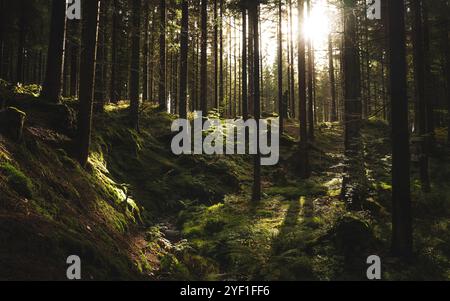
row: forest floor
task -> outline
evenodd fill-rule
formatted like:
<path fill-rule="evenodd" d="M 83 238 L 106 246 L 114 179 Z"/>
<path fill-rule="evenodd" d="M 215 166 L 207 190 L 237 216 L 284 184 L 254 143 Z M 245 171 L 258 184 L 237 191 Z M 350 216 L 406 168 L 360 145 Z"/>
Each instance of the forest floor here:
<path fill-rule="evenodd" d="M 170 125 L 174 117 L 157 111 L 150 105 L 144 105 L 141 116 L 141 131 L 137 133 L 127 127 L 128 113 L 126 104 L 108 106 L 105 113 L 95 116 L 92 152 L 87 170 L 81 169 L 72 158 L 73 150 L 69 118 L 62 121 L 55 112 L 77 107 L 70 100 L 64 106 L 47 104 L 23 91 L 7 105 L 13 105 L 28 113 L 23 142 L 16 144 L 0 134 L 0 241 L 8 242 L 0 245 L 0 279 L 64 279 L 67 255 L 77 254 L 83 259 L 84 274 L 88 279 L 215 280 L 366 280 L 367 256 L 376 254 L 382 259 L 383 280 L 450 280 L 450 151 L 444 144 L 446 129 L 437 129 L 437 143 L 431 159 L 432 192 L 422 194 L 415 164 L 412 169 L 415 255 L 409 262 L 399 261 L 389 255 L 391 217 L 390 150 L 389 127 L 383 121 L 373 120 L 364 122 L 362 136 L 368 198 L 358 210 L 349 210 L 340 197 L 343 168 L 343 128 L 338 124 L 321 124 L 317 126 L 315 139 L 310 145 L 311 178 L 305 181 L 297 176 L 298 153 L 296 139 L 299 124 L 290 120 L 286 126 L 287 135 L 281 138 L 281 157 L 278 166 L 262 168 L 263 199 L 257 203 L 251 203 L 252 161 L 250 156 L 174 156 L 170 149 L 171 138 Z"/>
<path fill-rule="evenodd" d="M 365 123 L 362 136 L 364 144 L 366 173 L 369 197 L 359 211 L 349 211 L 340 199 L 343 167 L 343 128 L 337 124 L 325 124 L 318 127 L 315 141 L 310 144 L 310 160 L 313 173 L 311 179 L 303 180 L 297 177 L 295 167 L 296 146 L 286 139 L 281 151 L 281 161 L 277 168 L 263 168 L 263 186 L 264 196 L 260 203 L 254 204 L 250 200 L 252 170 L 248 160 L 245 165 L 241 192 L 226 195 L 223 201 L 210 205 L 190 205 L 179 214 L 174 222 L 191 251 L 181 257 L 178 265 L 163 267 L 163 271 L 168 270 L 166 278 L 173 279 L 306 280 L 366 280 L 366 260 L 369 255 L 380 255 L 383 265 L 383 280 L 429 279 L 450 279 L 448 218 L 449 206 L 448 184 L 439 172 L 449 173 L 449 152 L 432 160 L 435 187 L 433 193 L 425 195 L 420 192 L 420 185 L 415 181 L 414 198 L 416 255 L 412 261 L 407 263 L 399 261 L 389 255 L 390 229 L 390 156 L 387 124 L 377 121 Z M 287 132 L 293 136 L 298 132 L 298 124 L 290 121 L 286 128 Z M 198 270 L 199 260 L 202 268 Z"/>

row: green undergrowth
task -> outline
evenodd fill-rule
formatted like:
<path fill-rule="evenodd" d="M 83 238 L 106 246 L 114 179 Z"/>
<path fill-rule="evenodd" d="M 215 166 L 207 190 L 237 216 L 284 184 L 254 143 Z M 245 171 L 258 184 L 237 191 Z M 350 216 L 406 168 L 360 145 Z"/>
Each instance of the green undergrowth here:
<path fill-rule="evenodd" d="M 222 202 L 212 205 L 186 203 L 184 209 L 178 215 L 177 223 L 192 249 L 192 253 L 204 259 L 211 267 L 209 273 L 202 275 L 201 279 L 244 280 L 319 280 L 342 279 L 363 279 L 361 272 L 351 270 L 348 260 L 377 246 L 369 219 L 362 213 L 355 213 L 342 222 L 341 217 L 346 213 L 345 207 L 337 198 L 328 196 L 329 187 L 321 183 L 330 182 L 335 175 L 323 167 L 336 164 L 338 156 L 331 153 L 332 145 L 336 145 L 337 132 L 320 134 L 318 141 L 323 141 L 314 146 L 312 164 L 317 173 L 309 180 L 298 179 L 292 166 L 293 155 L 296 151 L 287 142 L 282 148 L 281 164 L 276 168 L 263 168 L 263 189 L 264 197 L 260 203 L 255 204 L 250 201 L 250 188 L 245 186 L 241 194 L 230 194 Z M 353 247 L 345 248 L 347 236 L 355 229 L 361 233 L 352 243 Z M 188 279 L 199 279 L 189 274 Z M 186 271 L 186 266 L 180 266 L 182 270 Z M 338 227 L 342 224 L 351 226 Z M 250 162 L 246 167 L 251 168 Z M 178 258 L 183 263 L 183 258 Z"/>
<path fill-rule="evenodd" d="M 74 149 L 70 143 L 70 138 L 50 127 L 40 111 L 39 102 L 29 105 L 34 99 L 27 99 L 23 109 L 32 120 L 22 142 L 17 144 L 0 136 L 0 239 L 9 243 L 0 247 L 0 278 L 11 279 L 65 279 L 65 261 L 68 255 L 76 254 L 83 258 L 83 279 L 139 279 L 143 277 L 154 277 L 152 271 L 160 265 L 162 270 L 167 270 L 171 262 L 168 258 L 173 255 L 170 250 L 164 253 L 165 260 L 152 261 L 142 254 L 143 250 L 132 244 L 130 237 L 140 228 L 145 228 L 182 207 L 188 202 L 198 204 L 212 204 L 222 201 L 227 194 L 239 191 L 242 180 L 248 180 L 248 172 L 243 172 L 242 158 L 215 158 L 203 156 L 187 156 L 175 157 L 170 150 L 171 133 L 170 126 L 173 116 L 158 112 L 151 107 L 146 108 L 141 115 L 141 126 L 139 132 L 130 129 L 128 125 L 128 111 L 126 105 L 108 106 L 105 114 L 95 115 L 91 154 L 85 170 L 73 158 Z M 39 262 L 33 267 L 27 267 L 24 258 Z M 21 232 L 25 226 L 29 239 L 22 242 Z M 192 257 L 192 266 L 201 259 Z M 55 268 L 45 271 L 45 265 Z M 21 99 L 15 99 L 15 103 L 21 104 Z M 20 235 L 15 236 L 16 230 Z"/>
<path fill-rule="evenodd" d="M 128 115 L 126 110 L 109 110 L 107 114 L 97 117 L 96 122 L 98 124 L 94 139 L 94 152 L 102 155 L 107 165 L 108 170 L 117 178 L 128 185 L 127 189 L 133 197 L 139 198 L 141 204 L 147 209 L 145 216 L 151 220 L 153 212 L 163 213 L 178 210 L 182 204 L 182 201 L 188 199 L 192 201 L 209 204 L 222 200 L 227 193 L 239 191 L 241 180 L 245 179 L 245 174 L 242 170 L 241 157 L 235 157 L 231 159 L 223 157 L 193 156 L 176 156 L 172 154 L 170 145 L 172 136 L 169 130 L 173 117 L 163 113 L 159 113 L 150 107 L 141 117 L 140 123 L 141 127 L 139 133 L 122 125 L 127 122 Z"/>
<path fill-rule="evenodd" d="M 413 162 L 411 166 L 411 193 L 413 214 L 414 236 L 414 257 L 411 262 L 405 263 L 389 257 L 385 266 L 385 280 L 448 280 L 450 275 L 450 265 L 449 254 L 450 238 L 448 230 L 449 226 L 450 202 L 450 187 L 447 180 L 450 175 L 450 165 L 448 153 L 448 149 L 445 145 L 445 141 L 438 136 L 436 146 L 430 157 L 431 192 L 423 193 L 420 182 L 418 166 Z M 390 131 L 389 127 L 384 121 L 372 120 L 364 124 L 363 133 L 363 138 L 365 145 L 365 151 L 366 172 L 371 185 L 371 195 L 366 206 L 376 222 L 375 227 L 376 236 L 382 241 L 384 250 L 389 250 L 391 226 L 391 195 L 392 191 L 391 180 L 391 148 L 389 135 Z M 440 134 L 441 129 L 435 131 Z"/>
<path fill-rule="evenodd" d="M 66 257 L 75 254 L 83 259 L 83 279 L 239 280 L 365 280 L 367 255 L 377 254 L 383 257 L 383 279 L 449 279 L 449 183 L 450 159 L 446 148 L 438 147 L 431 160 L 432 192 L 423 193 L 417 179 L 417 168 L 412 166 L 415 254 L 414 262 L 408 265 L 389 256 L 391 200 L 389 127 L 384 122 L 373 120 L 364 123 L 362 134 L 364 149 L 364 166 L 369 185 L 368 197 L 361 211 L 349 211 L 339 198 L 342 181 L 343 142 L 342 127 L 335 124 L 318 125 L 315 141 L 311 142 L 309 151 L 312 175 L 307 181 L 297 176 L 298 149 L 295 138 L 287 135 L 282 138 L 280 163 L 275 167 L 262 167 L 262 200 L 258 203 L 251 203 L 252 161 L 251 156 L 176 156 L 172 154 L 170 125 L 175 116 L 157 111 L 152 105 L 144 104 L 140 117 L 140 131 L 130 129 L 128 105 L 121 103 L 117 105 L 108 105 L 104 113 L 95 115 L 91 154 L 85 170 L 73 158 L 74 149 L 70 138 L 51 127 L 29 106 L 24 111 L 33 122 L 24 132 L 24 140 L 18 144 L 0 136 L 0 240 L 9 243 L 0 245 L 0 279 L 65 279 Z M 32 97 L 36 87 L 22 88 L 27 97 Z"/>

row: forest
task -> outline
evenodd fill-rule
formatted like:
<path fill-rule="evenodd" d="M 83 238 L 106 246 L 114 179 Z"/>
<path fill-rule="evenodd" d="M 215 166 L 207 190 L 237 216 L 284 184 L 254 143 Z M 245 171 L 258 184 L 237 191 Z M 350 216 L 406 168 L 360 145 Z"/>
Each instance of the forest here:
<path fill-rule="evenodd" d="M 0 280 L 69 280 L 220 281 L 328 281 L 373 280 L 406 281 L 450 280 L 450 2 L 444 0 L 47 0 L 0 0 Z M 175 142 L 183 133 L 186 137 L 174 152 Z"/>

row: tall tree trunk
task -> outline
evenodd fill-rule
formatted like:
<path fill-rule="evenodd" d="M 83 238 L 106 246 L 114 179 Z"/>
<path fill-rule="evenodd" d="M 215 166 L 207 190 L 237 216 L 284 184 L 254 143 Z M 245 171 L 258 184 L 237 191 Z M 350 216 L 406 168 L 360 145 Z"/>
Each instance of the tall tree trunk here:
<path fill-rule="evenodd" d="M 295 83 L 294 61 L 294 52 L 293 25 L 293 13 L 292 0 L 289 0 L 289 11 L 290 33 L 289 31 L 290 39 L 290 60 L 291 60 L 289 64 L 290 66 L 290 94 L 289 92 L 290 98 L 291 116 L 292 118 L 296 118 L 296 109 L 295 102 L 296 104 Z"/>
<path fill-rule="evenodd" d="M 414 71 L 416 102 L 418 105 L 418 129 L 420 149 L 419 160 L 421 184 L 422 184 L 422 189 L 427 193 L 430 189 L 430 183 L 428 169 L 428 151 L 427 112 L 425 81 L 425 63 L 423 37 L 422 14 L 421 0 L 412 0 L 413 22 L 413 45 Z"/>
<path fill-rule="evenodd" d="M 20 0 L 19 3 L 20 14 L 19 19 L 19 30 L 18 47 L 17 54 L 16 77 L 16 82 L 20 83 L 24 83 L 24 61 L 25 51 L 26 29 L 25 30 L 26 23 L 26 17 L 25 15 L 26 5 L 24 0 Z M 52 15 L 52 23 L 54 20 L 55 15 Z M 55 4 L 53 1 L 53 9 L 55 8 Z"/>
<path fill-rule="evenodd" d="M 264 112 L 265 110 L 265 103 L 264 84 L 264 58 L 262 52 L 262 36 L 259 32 L 258 34 L 259 38 L 259 48 L 260 76 L 260 101 L 261 111 Z M 259 20 L 259 28 L 261 28 L 261 20 Z M 258 15 L 260 15 L 260 8 L 258 8 Z"/>
<path fill-rule="evenodd" d="M 129 83 L 130 88 L 130 117 L 131 125 L 135 130 L 139 131 L 139 117 L 140 73 L 140 46 L 141 24 L 141 0 L 133 0 L 132 5 L 132 20 L 131 55 L 130 84 Z"/>
<path fill-rule="evenodd" d="M 180 85 L 179 108 L 179 114 L 181 119 L 187 119 L 187 91 L 188 69 L 188 61 L 189 27 L 189 4 L 188 0 L 182 0 L 182 14 L 181 27 L 180 50 Z"/>
<path fill-rule="evenodd" d="M 65 42 L 66 14 L 66 4 L 65 0 L 52 0 L 52 7 L 51 24 L 50 33 L 50 38 L 48 50 L 48 57 L 46 75 L 42 92 L 42 97 L 47 100 L 55 103 L 59 103 L 61 94 L 62 80 L 64 56 Z"/>
<path fill-rule="evenodd" d="M 444 63 L 444 72 L 446 87 L 447 109 L 448 131 L 448 137 L 447 141 L 450 146 L 450 47 L 449 36 L 448 38 L 450 28 L 449 13 L 449 6 L 446 1 L 442 1 L 441 6 L 442 4 L 441 14 L 440 18 L 442 21 L 441 31 L 442 45 L 442 51 Z"/>
<path fill-rule="evenodd" d="M 79 162 L 83 167 L 86 166 L 88 158 L 91 138 L 93 101 L 95 76 L 95 62 L 97 45 L 98 25 L 99 8 L 100 0 L 84 0 L 82 3 L 83 22 L 82 31 L 82 43 L 80 61 L 80 99 L 78 119 L 78 158 Z"/>
<path fill-rule="evenodd" d="M 364 200 L 365 194 L 364 178 L 365 178 L 362 154 L 360 131 L 362 116 L 362 106 L 360 84 L 360 64 L 357 41 L 357 19 L 355 14 L 356 0 L 347 0 L 344 5 L 344 55 L 343 59 L 344 75 L 344 114 L 345 136 L 345 169 L 342 187 L 342 197 L 350 209 L 360 210 Z"/>
<path fill-rule="evenodd" d="M 117 89 L 118 83 L 118 73 L 117 71 L 118 59 L 119 31 L 120 18 L 119 11 L 120 10 L 119 5 L 120 5 L 119 0 L 114 0 L 113 3 L 112 29 L 111 60 L 111 68 L 110 91 L 110 102 L 116 103 L 120 100 L 120 96 L 118 88 Z"/>
<path fill-rule="evenodd" d="M 166 0 L 160 0 L 160 27 L 159 32 L 160 38 L 159 45 L 160 43 L 159 58 L 159 104 L 160 110 L 165 111 L 167 110 L 166 87 L 166 13 Z"/>
<path fill-rule="evenodd" d="M 4 17 L 5 11 L 5 1 L 7 0 L 0 0 L 0 78 L 5 78 L 5 74 L 4 72 L 6 68 L 5 67 L 6 56 L 5 53 L 5 20 L 4 22 L 5 15 Z"/>
<path fill-rule="evenodd" d="M 233 95 L 232 91 L 233 83 L 233 77 L 232 50 L 233 49 L 232 42 L 232 17 L 230 16 L 229 24 L 228 28 L 229 36 L 229 54 L 228 58 L 229 76 L 229 82 L 228 89 L 229 87 L 228 98 L 228 117 L 231 117 L 232 113 L 232 99 Z"/>
<path fill-rule="evenodd" d="M 254 98 L 254 117 L 257 123 L 257 133 L 259 133 L 259 122 L 261 110 L 260 105 L 260 73 L 259 36 L 259 17 L 258 13 L 259 3 L 255 1 L 249 4 L 249 15 L 251 20 L 252 34 L 250 37 L 253 41 L 252 45 L 253 51 L 253 68 L 252 79 L 254 91 L 253 100 Z M 256 135 L 257 139 L 256 143 L 258 149 L 258 153 L 254 157 L 254 179 L 252 193 L 252 200 L 255 202 L 259 202 L 261 199 L 261 157 L 259 151 L 259 135 Z"/>
<path fill-rule="evenodd" d="M 65 52 L 63 64 L 63 74 L 62 83 L 63 81 L 62 90 L 62 96 L 65 97 L 69 97 L 70 95 L 70 62 L 71 54 L 70 39 L 66 33 L 65 48 Z M 68 31 L 67 27 L 65 31 Z"/>
<path fill-rule="evenodd" d="M 218 27 L 219 23 L 218 18 L 218 0 L 214 0 L 214 33 L 213 42 L 214 64 L 214 107 L 219 110 L 218 85 L 218 70 L 219 66 L 218 57 Z"/>
<path fill-rule="evenodd" d="M 72 21 L 72 43 L 70 51 L 70 94 L 73 98 L 78 96 L 78 89 L 79 67 L 79 54 L 80 50 L 78 38 L 80 36 L 81 22 L 79 21 Z"/>
<path fill-rule="evenodd" d="M 431 79 L 425 82 L 426 111 L 427 110 L 426 124 L 427 126 L 427 135 L 428 141 L 427 145 L 429 153 L 434 148 L 435 142 L 434 112 L 434 105 L 433 101 L 434 97 L 433 89 L 433 85 L 431 69 L 430 44 L 430 35 L 431 35 L 429 23 L 429 3 L 426 1 L 422 1 L 423 20 L 424 50 L 425 77 L 426 78 Z"/>
<path fill-rule="evenodd" d="M 237 25 L 236 18 L 234 18 L 234 30 L 233 28 L 234 33 L 234 37 L 233 58 L 233 63 L 234 79 L 233 102 L 232 117 L 236 117 L 237 116 L 237 112 L 236 111 L 238 98 L 237 93 L 238 76 L 237 75 L 238 70 L 237 59 Z"/>
<path fill-rule="evenodd" d="M 314 98 L 313 100 L 314 93 L 313 89 L 314 85 L 313 81 L 314 75 L 313 76 L 314 70 L 313 72 L 314 67 L 313 56 L 314 51 L 313 48 L 313 40 L 311 36 L 308 41 L 308 139 L 312 141 L 314 140 Z M 308 18 L 312 17 L 311 16 L 311 0 L 307 0 L 308 9 Z"/>
<path fill-rule="evenodd" d="M 248 75 L 247 71 L 248 66 L 247 57 L 247 9 L 243 4 L 242 11 L 242 108 L 243 116 L 244 120 L 247 120 L 249 116 L 248 111 Z"/>
<path fill-rule="evenodd" d="M 208 108 L 207 95 L 208 91 L 207 76 L 207 45 L 208 41 L 207 37 L 208 33 L 207 34 L 208 23 L 207 8 L 208 0 L 201 0 L 201 47 L 200 70 L 200 102 L 201 110 L 205 117 L 208 113 Z"/>
<path fill-rule="evenodd" d="M 392 209 L 392 250 L 395 255 L 403 257 L 409 257 L 412 253 L 412 226 L 411 207 L 410 184 L 410 161 L 409 138 L 408 111 L 407 78 L 405 23 L 405 5 L 404 1 L 389 1 L 389 30 L 387 35 L 389 38 L 390 60 L 391 117 L 392 127 L 392 200 L 393 204 Z"/>
<path fill-rule="evenodd" d="M 150 11 L 150 6 L 148 1 L 145 1 L 144 7 L 144 23 L 143 27 L 144 33 L 143 58 L 142 73 L 142 81 L 143 97 L 143 101 L 149 101 L 149 85 L 148 87 L 149 82 L 148 78 L 149 62 L 149 33 Z"/>
<path fill-rule="evenodd" d="M 249 10 L 248 19 L 248 25 L 249 23 L 248 29 L 249 33 L 248 34 L 248 58 L 249 82 L 249 95 L 248 99 L 249 115 L 254 115 L 254 83 L 253 79 L 254 69 L 254 42 L 253 35 L 254 37 L 253 28 L 253 24 L 252 15 Z"/>
<path fill-rule="evenodd" d="M 197 12 L 196 10 L 197 16 L 197 26 L 196 43 L 195 64 L 195 94 L 194 101 L 195 99 L 195 104 L 194 106 L 195 110 L 201 110 L 200 105 L 199 97 L 200 95 L 200 47 L 201 49 L 200 42 L 200 37 L 199 30 L 200 32 L 201 15 L 201 11 L 200 7 L 197 7 Z"/>
<path fill-rule="evenodd" d="M 149 68 L 148 72 L 149 76 L 148 81 L 149 99 L 150 101 L 154 101 L 154 88 L 155 58 L 155 41 L 157 33 L 155 33 L 156 27 L 156 23 L 157 12 L 155 8 L 153 8 L 152 15 L 151 36 L 151 40 L 149 46 Z"/>
<path fill-rule="evenodd" d="M 224 0 L 219 0 L 219 5 L 220 13 L 219 20 L 220 24 L 219 29 L 219 42 L 220 52 L 219 57 L 220 61 L 219 66 L 219 106 L 223 106 L 224 98 L 224 61 L 223 40 L 223 28 L 224 6 Z"/>
<path fill-rule="evenodd" d="M 369 34 L 368 19 L 366 13 L 364 13 L 363 31 L 364 37 L 364 43 L 365 47 L 363 57 L 365 57 L 365 66 L 366 64 L 365 73 L 366 84 L 365 87 L 366 89 L 364 97 L 362 99 L 362 118 L 367 119 L 370 113 L 370 108 L 372 101 L 372 96 L 371 81 L 372 83 L 371 74 L 371 61 L 370 52 L 369 45 L 370 47 Z M 364 3 L 364 12 L 366 12 L 368 8 L 367 5 L 367 0 Z M 376 99 L 377 94 L 377 90 L 374 88 L 374 98 Z M 363 82 L 364 84 L 364 79 Z"/>
<path fill-rule="evenodd" d="M 284 118 L 285 114 L 284 110 L 285 104 L 284 106 L 283 87 L 283 46 L 282 15 L 282 0 L 279 0 L 278 3 L 278 109 L 280 121 L 280 128 L 279 126 L 280 137 L 284 131 Z"/>
<path fill-rule="evenodd" d="M 332 35 L 330 32 L 328 39 L 328 45 L 329 67 L 329 76 L 330 84 L 331 106 L 331 113 L 330 120 L 331 122 L 335 122 L 338 120 L 337 115 L 336 92 L 335 74 L 334 65 L 334 56 L 332 39 Z"/>
<path fill-rule="evenodd" d="M 106 46 L 107 16 L 107 9 L 108 9 L 106 1 L 103 1 L 101 5 L 100 12 L 98 30 L 98 37 L 96 57 L 96 69 L 94 91 L 94 111 L 100 113 L 104 111 L 106 100 L 106 88 L 105 84 L 106 80 L 106 73 L 105 71 L 107 54 L 106 56 Z"/>
<path fill-rule="evenodd" d="M 299 153 L 299 175 L 303 178 L 309 178 L 310 172 L 308 154 L 308 144 L 307 121 L 307 106 L 306 83 L 306 56 L 305 49 L 306 41 L 303 29 L 304 23 L 304 8 L 305 0 L 299 0 L 298 3 L 298 53 L 299 99 L 299 112 L 300 130 Z"/>

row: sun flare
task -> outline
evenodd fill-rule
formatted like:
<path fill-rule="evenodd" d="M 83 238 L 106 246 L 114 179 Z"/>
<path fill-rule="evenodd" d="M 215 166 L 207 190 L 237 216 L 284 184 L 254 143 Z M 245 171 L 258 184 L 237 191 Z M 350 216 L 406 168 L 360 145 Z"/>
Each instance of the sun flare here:
<path fill-rule="evenodd" d="M 305 23 L 303 29 L 305 36 L 308 40 L 312 40 L 313 44 L 318 47 L 326 45 L 330 31 L 330 24 L 329 11 L 328 6 L 325 0 L 319 0 L 314 2 L 312 7 L 310 16 L 305 16 Z"/>

